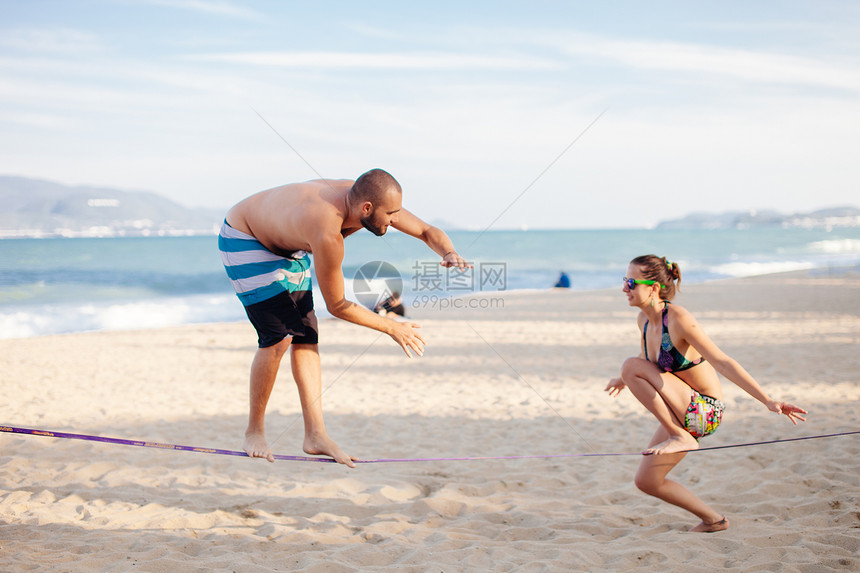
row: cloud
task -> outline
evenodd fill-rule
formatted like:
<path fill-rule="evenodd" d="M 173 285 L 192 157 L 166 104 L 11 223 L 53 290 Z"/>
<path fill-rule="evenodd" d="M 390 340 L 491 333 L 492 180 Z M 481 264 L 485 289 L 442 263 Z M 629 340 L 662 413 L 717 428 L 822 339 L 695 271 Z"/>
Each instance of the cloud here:
<path fill-rule="evenodd" d="M 82 31 L 66 28 L 46 28 L 42 29 L 26 28 L 6 30 L 0 36 L 0 46 L 28 52 L 43 53 L 76 54 L 93 52 L 101 49 L 101 45 L 96 36 Z"/>
<path fill-rule="evenodd" d="M 516 56 L 489 56 L 452 53 L 422 53 L 404 54 L 380 53 L 314 52 L 238 52 L 234 53 L 210 54 L 186 56 L 190 60 L 286 68 L 336 69 L 425 70 L 470 70 L 477 69 L 494 70 L 533 69 L 549 70 L 560 68 L 560 63 L 551 60 Z"/>
<path fill-rule="evenodd" d="M 559 40 L 558 48 L 569 55 L 609 59 L 635 69 L 719 75 L 751 82 L 787 84 L 817 88 L 832 88 L 860 92 L 860 73 L 856 64 L 842 65 L 829 60 L 715 46 L 711 45 L 656 41 L 618 41 L 596 37 L 580 36 L 573 40 Z"/>
<path fill-rule="evenodd" d="M 41 129 L 67 129 L 73 127 L 80 127 L 77 122 L 68 118 L 53 114 L 47 113 L 18 113 L 0 112 L 0 124 L 15 124 L 27 127 L 33 127 Z"/>
<path fill-rule="evenodd" d="M 135 0 L 137 3 L 153 5 L 176 9 L 180 9 L 212 14 L 235 17 L 254 19 L 261 17 L 259 13 L 223 0 Z"/>

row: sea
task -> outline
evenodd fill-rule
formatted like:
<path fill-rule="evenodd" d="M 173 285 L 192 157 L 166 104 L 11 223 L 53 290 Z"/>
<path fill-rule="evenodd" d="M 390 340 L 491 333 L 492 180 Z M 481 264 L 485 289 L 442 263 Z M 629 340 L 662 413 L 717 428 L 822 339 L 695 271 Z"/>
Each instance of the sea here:
<path fill-rule="evenodd" d="M 381 238 L 362 231 L 345 239 L 346 253 L 343 267 L 347 297 L 368 307 L 392 290 L 400 292 L 408 313 L 409 308 L 480 293 L 525 290 L 539 291 L 553 288 L 563 271 L 570 277 L 572 290 L 619 288 L 630 259 L 651 252 L 679 263 L 685 284 L 790 271 L 860 267 L 860 227 L 845 227 L 828 229 L 784 228 L 754 228 L 738 230 L 668 230 L 664 229 L 457 231 L 448 232 L 459 252 L 474 265 L 470 270 L 452 272 L 439 266 L 439 257 L 415 239 L 392 230 Z M 110 331 L 245 320 L 245 314 L 221 265 L 216 236 L 180 236 L 176 237 L 0 239 L 0 338 L 19 338 L 90 331 Z M 314 294 L 319 315 L 326 315 L 318 289 Z"/>

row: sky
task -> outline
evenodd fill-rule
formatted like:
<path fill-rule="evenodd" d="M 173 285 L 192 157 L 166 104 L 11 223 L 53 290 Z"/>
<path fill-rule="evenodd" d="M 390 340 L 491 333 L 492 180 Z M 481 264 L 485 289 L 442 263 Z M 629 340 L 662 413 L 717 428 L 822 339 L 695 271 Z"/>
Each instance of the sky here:
<path fill-rule="evenodd" d="M 774 209 L 786 213 L 860 203 L 860 3 L 852 1 L 749 1 L 453 2 L 312 2 L 213 0 L 0 0 L 0 174 L 40 178 L 70 185 L 91 185 L 156 192 L 187 206 L 227 208 L 252 193 L 286 183 L 318 178 L 353 179 L 370 168 L 386 168 L 404 187 L 404 206 L 429 222 L 466 229 L 641 228 L 691 213 Z"/>

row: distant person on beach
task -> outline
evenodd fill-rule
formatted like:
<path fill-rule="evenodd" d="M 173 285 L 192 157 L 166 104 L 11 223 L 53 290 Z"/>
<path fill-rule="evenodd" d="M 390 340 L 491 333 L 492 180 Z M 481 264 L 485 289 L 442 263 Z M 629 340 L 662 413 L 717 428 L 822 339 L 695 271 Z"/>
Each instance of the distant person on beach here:
<path fill-rule="evenodd" d="M 559 278 L 557 282 L 554 286 L 554 288 L 571 288 L 571 281 L 568 275 L 563 271 L 562 271 Z"/>
<path fill-rule="evenodd" d="M 772 412 L 785 415 L 796 425 L 806 411 L 797 406 L 770 398 L 751 375 L 713 343 L 686 308 L 669 304 L 681 282 L 681 272 L 677 264 L 651 254 L 634 258 L 629 264 L 623 286 L 629 305 L 640 309 L 638 325 L 642 335 L 640 356 L 628 358 L 622 365 L 620 378 L 612 379 L 605 389 L 612 396 L 616 396 L 626 387 L 661 423 L 646 449 L 635 478 L 635 484 L 641 491 L 687 510 L 703 520 L 690 531 L 713 532 L 728 529 L 728 519 L 708 506 L 682 485 L 665 477 L 685 456 L 687 451 L 698 449 L 699 438 L 709 435 L 718 429 L 724 409 L 718 372 L 765 405 Z"/>
<path fill-rule="evenodd" d="M 353 468 L 355 458 L 346 455 L 326 433 L 321 406 L 321 368 L 318 347 L 318 327 L 313 307 L 309 253 L 313 254 L 316 277 L 328 311 L 335 317 L 388 334 L 411 358 L 411 351 L 422 356 L 426 341 L 417 330 L 419 325 L 385 318 L 345 298 L 341 266 L 344 258 L 344 239 L 364 227 L 377 236 L 384 236 L 389 226 L 421 240 L 441 257 L 442 267 L 469 267 L 456 251 L 450 239 L 443 231 L 426 223 L 402 207 L 402 188 L 386 170 L 372 169 L 355 180 L 315 180 L 284 185 L 252 195 L 229 209 L 219 235 L 219 248 L 226 271 L 258 335 L 258 348 L 251 367 L 249 420 L 243 447 L 248 456 L 275 461 L 263 431 L 265 413 L 283 355 L 290 349 L 292 374 L 297 386 L 303 414 L 305 431 L 303 449 L 307 454 L 328 456 Z"/>
<path fill-rule="evenodd" d="M 374 311 L 384 316 L 391 314 L 397 315 L 402 317 L 405 316 L 405 309 L 399 292 L 394 291 L 391 295 L 381 302 L 375 307 Z"/>

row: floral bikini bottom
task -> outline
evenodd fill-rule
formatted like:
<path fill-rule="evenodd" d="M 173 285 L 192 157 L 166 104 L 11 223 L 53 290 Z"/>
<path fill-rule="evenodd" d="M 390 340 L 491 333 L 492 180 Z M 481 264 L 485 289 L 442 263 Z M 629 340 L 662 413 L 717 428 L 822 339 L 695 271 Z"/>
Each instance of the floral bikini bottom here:
<path fill-rule="evenodd" d="M 725 405 L 721 400 L 705 395 L 700 394 L 691 388 L 691 402 L 686 412 L 685 419 L 685 427 L 692 436 L 697 439 L 711 434 L 716 431 L 720 424 Z"/>

